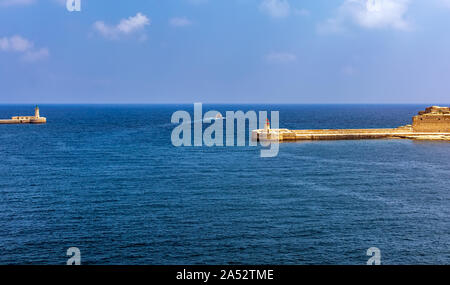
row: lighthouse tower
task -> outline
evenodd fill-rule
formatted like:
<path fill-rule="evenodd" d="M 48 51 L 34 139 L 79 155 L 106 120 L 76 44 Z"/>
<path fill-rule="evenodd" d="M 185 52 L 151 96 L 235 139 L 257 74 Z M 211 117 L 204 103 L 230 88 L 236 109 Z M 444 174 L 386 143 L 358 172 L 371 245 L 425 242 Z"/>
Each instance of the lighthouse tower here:
<path fill-rule="evenodd" d="M 270 130 L 270 123 L 269 119 L 266 119 L 266 123 L 264 129 L 265 131 L 269 132 Z"/>
<path fill-rule="evenodd" d="M 35 118 L 39 118 L 40 116 L 39 112 L 39 108 L 37 105 L 35 108 Z"/>

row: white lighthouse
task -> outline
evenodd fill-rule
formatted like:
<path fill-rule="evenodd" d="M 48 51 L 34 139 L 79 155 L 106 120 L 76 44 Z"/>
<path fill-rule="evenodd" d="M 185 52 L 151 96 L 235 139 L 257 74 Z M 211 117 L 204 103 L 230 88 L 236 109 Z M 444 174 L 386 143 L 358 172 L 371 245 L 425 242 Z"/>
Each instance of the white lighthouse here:
<path fill-rule="evenodd" d="M 29 122 L 29 123 L 34 124 L 45 124 L 46 122 L 46 118 L 44 117 L 40 117 L 39 107 L 37 105 L 35 108 L 35 113 L 34 117 L 30 117 Z"/>

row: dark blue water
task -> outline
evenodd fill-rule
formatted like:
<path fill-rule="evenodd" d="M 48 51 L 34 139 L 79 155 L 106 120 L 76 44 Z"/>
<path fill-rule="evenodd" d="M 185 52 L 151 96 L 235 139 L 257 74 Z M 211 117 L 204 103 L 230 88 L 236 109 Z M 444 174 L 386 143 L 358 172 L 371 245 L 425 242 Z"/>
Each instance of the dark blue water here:
<path fill-rule="evenodd" d="M 192 110 L 192 106 L 48 106 L 41 106 L 41 115 L 48 117 L 47 125 L 0 125 L 0 264 L 66 264 L 66 249 L 75 246 L 81 249 L 82 264 L 206 264 L 366 264 L 366 249 L 377 246 L 381 251 L 383 264 L 450 264 L 450 143 L 400 140 L 320 141 L 281 144 L 278 157 L 261 159 L 259 147 L 176 148 L 171 144 L 170 135 L 174 125 L 169 123 L 174 110 Z M 350 106 L 261 106 L 221 106 L 204 106 L 204 110 L 280 110 L 281 128 L 360 128 L 393 127 L 410 123 L 411 117 L 426 106 Z M 0 106 L 0 118 L 33 113 L 33 106 Z"/>

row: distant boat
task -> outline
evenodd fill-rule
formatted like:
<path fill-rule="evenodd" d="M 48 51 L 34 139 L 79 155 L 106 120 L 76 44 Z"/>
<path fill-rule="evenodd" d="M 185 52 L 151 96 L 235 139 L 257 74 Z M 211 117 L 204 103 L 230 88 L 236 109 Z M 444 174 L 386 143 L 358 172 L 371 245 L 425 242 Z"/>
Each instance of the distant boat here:
<path fill-rule="evenodd" d="M 218 113 L 215 118 L 216 120 L 219 119 L 223 119 L 222 115 L 219 113 Z"/>

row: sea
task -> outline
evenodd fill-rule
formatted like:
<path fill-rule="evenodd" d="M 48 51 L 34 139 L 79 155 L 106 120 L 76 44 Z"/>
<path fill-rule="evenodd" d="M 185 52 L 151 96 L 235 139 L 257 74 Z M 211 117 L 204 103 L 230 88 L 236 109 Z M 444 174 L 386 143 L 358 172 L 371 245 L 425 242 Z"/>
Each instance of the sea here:
<path fill-rule="evenodd" d="M 374 247 L 378 249 L 381 264 L 450 264 L 450 142 L 381 139 L 377 140 L 310 141 L 281 143 L 277 157 L 260 157 L 261 146 L 174 147 L 170 137 L 177 124 L 171 123 L 172 114 L 181 109 L 193 114 L 193 104 L 177 105 L 40 105 L 40 114 L 48 118 L 46 125 L 0 125 L 0 264 L 65 264 L 70 257 L 66 251 L 73 246 L 79 249 L 81 263 L 87 265 L 127 264 L 166 265 L 195 264 L 346 264 L 365 265 L 371 257 L 367 250 Z M 203 111 L 279 111 L 280 127 L 294 129 L 360 128 L 387 128 L 410 124 L 413 116 L 427 105 L 214 105 L 203 105 Z M 0 118 L 34 114 L 34 105 L 0 105 Z"/>

